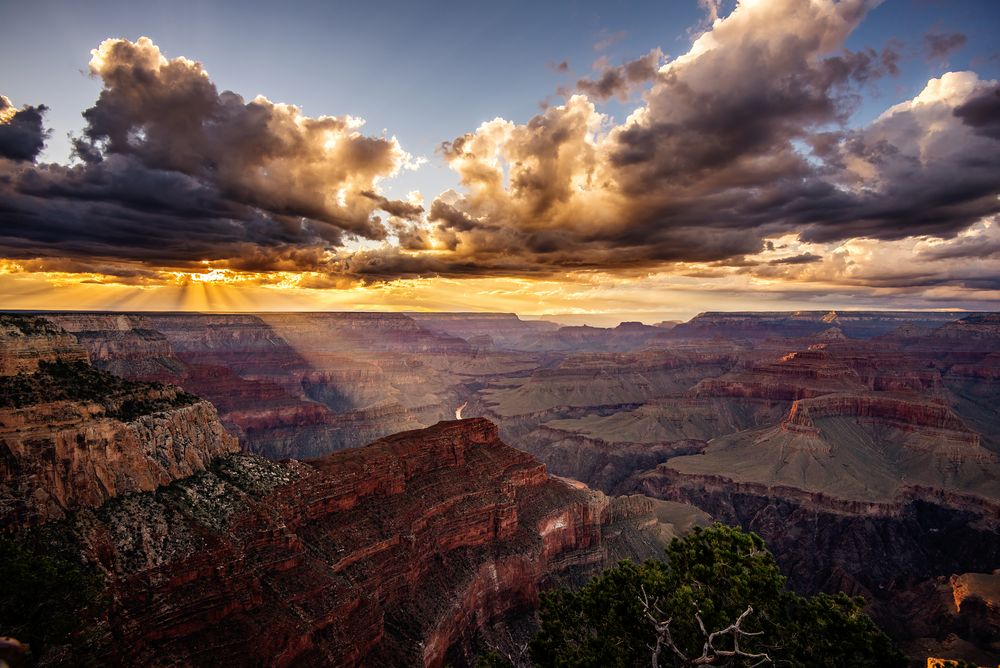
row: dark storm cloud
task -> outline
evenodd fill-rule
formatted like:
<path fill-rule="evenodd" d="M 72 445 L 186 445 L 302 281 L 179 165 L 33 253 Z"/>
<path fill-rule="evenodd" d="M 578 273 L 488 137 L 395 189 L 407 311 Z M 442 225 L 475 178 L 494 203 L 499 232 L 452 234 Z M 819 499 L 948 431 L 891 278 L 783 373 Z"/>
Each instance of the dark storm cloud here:
<path fill-rule="evenodd" d="M 90 65 L 92 73 L 102 79 L 104 87 L 95 105 L 84 112 L 86 137 L 105 153 L 134 156 L 147 167 L 180 172 L 211 183 L 230 199 L 280 215 L 314 219 L 371 239 L 384 238 L 384 230 L 371 217 L 373 201 L 356 195 L 371 188 L 375 180 L 397 170 L 403 155 L 396 141 L 361 135 L 350 117 L 304 117 L 295 106 L 273 103 L 262 96 L 250 101 L 231 91 L 219 93 L 200 64 L 180 57 L 168 61 L 151 41 L 142 37 L 138 41 L 106 40 L 95 53 Z"/>
<path fill-rule="evenodd" d="M 459 178 L 463 192 L 446 191 L 425 207 L 381 195 L 375 184 L 397 171 L 407 158 L 393 138 L 363 136 L 351 117 L 305 117 L 294 107 L 217 91 L 200 64 L 180 58 L 167 60 L 150 41 L 108 40 L 96 52 L 90 68 L 105 84 L 97 103 L 85 112 L 88 127 L 74 148 L 80 163 L 69 167 L 0 160 L 0 252 L 13 259 L 64 258 L 95 267 L 130 261 L 150 267 L 196 268 L 206 259 L 236 270 L 314 272 L 302 286 L 325 287 L 425 276 L 552 276 L 584 270 L 639 274 L 673 266 L 689 275 L 722 276 L 737 271 L 792 280 L 809 274 L 863 286 L 913 285 L 920 271 L 860 277 L 833 249 L 805 248 L 801 242 L 832 243 L 863 237 L 890 244 L 919 235 L 950 238 L 1000 209 L 1000 135 L 997 86 L 966 71 L 930 80 L 924 91 L 860 128 L 846 123 L 871 81 L 896 73 L 899 48 L 847 50 L 843 45 L 875 0 L 758 0 L 712 21 L 686 54 L 664 64 L 659 49 L 619 67 L 605 67 L 595 80 L 582 80 L 580 93 L 520 124 L 498 118 L 441 145 L 441 154 Z M 626 120 L 617 123 L 599 111 L 594 101 L 626 96 L 647 83 L 642 102 Z M 987 285 L 987 271 L 950 268 L 930 279 L 942 285 Z M 962 254 L 975 257 L 974 245 L 955 242 L 928 259 L 946 263 Z M 357 236 L 386 242 L 379 247 L 347 252 L 341 245 Z M 764 251 L 784 251 L 788 258 L 754 258 Z M 710 17 L 719 4 L 706 2 Z"/>
<path fill-rule="evenodd" d="M 0 154 L 9 160 L 0 162 L 0 249 L 7 258 L 103 257 L 181 268 L 208 259 L 247 266 L 291 268 L 289 258 L 309 259 L 303 266 L 317 266 L 316 255 L 341 246 L 350 234 L 380 240 L 388 234 L 376 210 L 408 219 L 422 214 L 421 207 L 383 197 L 373 188 L 378 179 L 395 173 L 406 157 L 394 139 L 363 136 L 351 117 L 305 117 L 293 106 L 274 103 L 260 97 L 248 102 L 234 92 L 218 92 L 199 63 L 180 58 L 169 60 L 146 38 L 137 41 L 107 40 L 94 53 L 90 69 L 105 85 L 95 105 L 83 113 L 87 123 L 83 137 L 72 139 L 74 154 L 81 162 L 72 166 L 31 164 L 43 144 L 42 107 L 26 107 L 12 115 L 5 97 L 0 112 Z"/>
<path fill-rule="evenodd" d="M 376 202 L 379 209 L 393 216 L 405 219 L 414 219 L 420 216 L 424 211 L 422 206 L 399 200 L 391 200 L 379 194 L 372 191 L 362 191 L 360 195 Z"/>
<path fill-rule="evenodd" d="M 964 46 L 967 42 L 967 36 L 961 33 L 946 33 L 935 31 L 925 33 L 923 40 L 924 49 L 928 59 L 933 60 L 941 60 L 947 58 L 950 54 Z"/>
<path fill-rule="evenodd" d="M 814 263 L 822 260 L 822 256 L 811 253 L 804 253 L 798 255 L 772 260 L 768 263 L 772 265 L 796 265 Z"/>
<path fill-rule="evenodd" d="M 257 247 L 276 248 L 340 244 L 340 230 L 321 222 L 277 217 L 225 198 L 217 189 L 197 179 L 174 171 L 149 169 L 130 156 L 111 155 L 98 164 L 67 167 L 56 165 L 30 166 L 8 171 L 0 184 L 0 247 L 7 258 L 58 257 L 126 259 L 160 266 L 175 267 L 192 266 L 205 259 L 242 257 Z"/>
<path fill-rule="evenodd" d="M 638 86 L 654 79 L 657 74 L 660 64 L 663 59 L 663 53 L 659 48 L 655 48 L 643 56 L 616 67 L 604 67 L 598 77 L 594 79 L 581 79 L 576 82 L 576 89 L 592 97 L 601 100 L 607 100 L 614 96 L 623 100 L 627 99 L 632 90 Z"/>
<path fill-rule="evenodd" d="M 0 95 L 0 157 L 18 161 L 34 161 L 44 147 L 47 134 L 43 125 L 43 116 L 47 109 L 44 105 L 25 106 L 18 111 L 7 97 Z"/>
<path fill-rule="evenodd" d="M 985 89 L 954 110 L 954 114 L 967 125 L 973 128 L 978 134 L 1000 140 L 1000 86 L 995 85 Z"/>
<path fill-rule="evenodd" d="M 970 258 L 991 258 L 1000 256 L 1000 239 L 982 239 L 975 236 L 957 239 L 949 244 L 923 252 L 921 255 L 929 259 L 938 260 Z"/>

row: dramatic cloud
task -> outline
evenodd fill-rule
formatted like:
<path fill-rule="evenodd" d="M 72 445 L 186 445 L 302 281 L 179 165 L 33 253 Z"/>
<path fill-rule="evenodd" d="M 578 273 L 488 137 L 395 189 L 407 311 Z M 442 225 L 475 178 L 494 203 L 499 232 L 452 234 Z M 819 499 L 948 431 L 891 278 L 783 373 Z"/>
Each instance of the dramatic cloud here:
<path fill-rule="evenodd" d="M 828 210 L 802 233 L 803 239 L 820 241 L 862 236 L 885 239 L 895 239 L 919 235 L 951 237 L 981 218 L 998 210 L 1000 151 L 997 143 L 980 135 L 957 115 L 966 104 L 985 95 L 997 85 L 992 82 L 981 82 L 973 72 L 952 72 L 930 81 L 922 92 L 912 100 L 894 106 L 865 129 L 847 134 L 831 164 L 841 168 L 832 181 L 842 188 L 837 194 L 827 200 Z M 843 200 L 844 208 L 838 211 L 837 200 Z M 852 193 L 847 199 L 840 193 Z"/>
<path fill-rule="evenodd" d="M 45 266 L 111 276 L 117 281 L 154 281 L 159 270 L 267 273 L 306 289 L 389 283 L 397 279 L 553 281 L 586 275 L 613 276 L 624 283 L 650 276 L 717 282 L 728 289 L 802 283 L 817 295 L 838 285 L 860 290 L 936 291 L 937 299 L 961 290 L 998 291 L 996 215 L 1000 209 L 1000 86 L 971 72 L 949 72 L 927 82 L 923 91 L 861 126 L 851 118 L 872 81 L 898 73 L 899 45 L 848 51 L 844 44 L 877 0 L 757 0 L 739 3 L 728 15 L 715 0 L 701 2 L 708 19 L 686 53 L 668 60 L 659 48 L 617 67 L 600 58 L 595 78 L 578 80 L 575 92 L 522 124 L 497 118 L 442 144 L 440 153 L 459 183 L 424 205 L 420 195 L 391 200 L 378 186 L 412 162 L 394 138 L 365 136 L 351 116 L 307 118 L 295 107 L 218 91 L 200 64 L 183 58 L 166 59 L 151 41 L 107 40 L 94 53 L 90 69 L 104 87 L 73 147 L 78 160 L 71 166 L 34 164 L 44 138 L 40 107 L 6 108 L 0 137 L 0 252 L 23 268 Z M 611 99 L 638 100 L 626 118 L 615 120 L 599 105 Z M 959 38 L 939 35 L 935 53 L 945 54 Z"/>
<path fill-rule="evenodd" d="M 19 110 L 15 109 L 8 97 L 0 95 L 0 158 L 18 161 L 33 161 L 45 146 L 46 132 L 43 126 L 43 114 L 47 109 L 44 105 L 34 106 L 26 106 Z"/>
<path fill-rule="evenodd" d="M 365 136 L 358 131 L 363 122 L 350 116 L 309 118 L 296 107 L 258 97 L 248 102 L 230 91 L 219 93 L 200 64 L 184 58 L 166 59 L 149 39 L 105 41 L 94 51 L 89 70 L 105 84 L 96 105 L 85 111 L 85 136 L 73 142 L 80 165 L 30 165 L 44 142 L 40 107 L 26 107 L 12 115 L 4 97 L 4 123 L 0 127 L 0 154 L 25 164 L 7 164 L 0 186 L 0 241 L 7 257 L 49 257 L 61 254 L 91 257 L 118 257 L 179 267 L 209 259 L 237 262 L 248 256 L 273 258 L 276 263 L 307 248 L 310 258 L 343 244 L 347 235 L 380 240 L 389 233 L 376 211 L 403 218 L 421 215 L 421 207 L 388 199 L 377 192 L 378 182 L 397 173 L 410 158 L 393 138 Z"/>
<path fill-rule="evenodd" d="M 794 230 L 818 242 L 860 235 L 891 239 L 918 234 L 952 235 L 997 208 L 995 144 L 980 139 L 951 112 L 985 87 L 966 74 L 948 75 L 928 88 L 952 93 L 923 93 L 915 101 L 896 107 L 869 128 L 852 132 L 841 127 L 856 102 L 856 86 L 895 70 L 894 50 L 849 52 L 841 45 L 872 4 L 858 0 L 835 3 L 776 0 L 742 4 L 696 39 L 689 52 L 659 68 L 644 103 L 621 125 L 611 126 L 590 100 L 620 93 L 628 79 L 625 67 L 586 85 L 591 96 L 574 96 L 520 126 L 498 118 L 446 144 L 443 152 L 467 192 L 445 194 L 431 205 L 430 220 L 437 224 L 436 239 L 452 254 L 435 257 L 435 264 L 465 272 L 470 258 L 477 258 L 484 273 L 515 265 L 522 274 L 564 268 L 649 268 L 669 262 L 734 261 L 761 249 L 765 238 Z M 654 51 L 643 62 L 643 75 L 660 52 Z"/>
<path fill-rule="evenodd" d="M 427 247 L 446 250 L 429 262 L 436 272 L 462 274 L 473 270 L 524 275 L 577 268 L 639 271 L 683 262 L 713 262 L 738 266 L 746 255 L 760 252 L 767 238 L 794 232 L 808 242 L 827 243 L 857 237 L 892 240 L 919 235 L 950 237 L 999 209 L 1000 146 L 992 140 L 996 84 L 979 81 L 972 72 L 946 74 L 911 101 L 893 107 L 868 127 L 848 130 L 845 123 L 858 100 L 858 86 L 896 71 L 896 49 L 847 51 L 842 44 L 874 3 L 858 0 L 839 2 L 775 0 L 742 4 L 697 38 L 689 52 L 658 68 L 642 105 L 621 125 L 610 125 L 591 100 L 622 94 L 629 82 L 627 67 L 607 69 L 598 80 L 580 82 L 589 95 L 576 95 L 519 126 L 499 118 L 444 145 L 444 154 L 466 192 L 442 194 L 431 206 L 429 220 L 437 226 Z M 378 261 L 380 273 L 416 274 L 428 268 L 428 261 L 394 253 Z M 656 50 L 641 59 L 643 78 L 660 55 Z M 814 264 L 817 258 L 804 254 L 775 264 Z"/>
<path fill-rule="evenodd" d="M 1000 141 L 1000 86 L 995 85 L 989 86 L 980 86 L 972 96 L 954 110 L 954 114 L 977 133 Z"/>
<path fill-rule="evenodd" d="M 96 105 L 84 112 L 87 138 L 110 153 L 134 156 L 150 168 L 174 171 L 193 176 L 215 185 L 228 198 L 280 215 L 309 218 L 369 238 L 382 238 L 383 230 L 370 218 L 374 200 L 357 196 L 372 189 L 378 179 L 393 175 L 402 165 L 406 156 L 395 139 L 363 136 L 358 130 L 363 122 L 350 116 L 306 118 L 296 106 L 274 103 L 260 96 L 249 102 L 233 92 L 218 92 L 200 63 L 181 58 L 167 60 L 147 37 L 133 43 L 126 40 L 106 40 L 93 54 L 90 70 L 105 84 Z"/>

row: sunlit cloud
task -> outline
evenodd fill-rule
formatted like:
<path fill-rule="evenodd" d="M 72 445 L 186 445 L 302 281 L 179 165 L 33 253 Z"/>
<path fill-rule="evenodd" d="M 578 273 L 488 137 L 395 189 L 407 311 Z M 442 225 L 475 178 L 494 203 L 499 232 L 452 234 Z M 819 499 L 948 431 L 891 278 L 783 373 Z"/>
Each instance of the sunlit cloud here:
<path fill-rule="evenodd" d="M 691 33 L 691 46 L 672 59 L 656 44 L 629 60 L 600 55 L 592 78 L 580 79 L 563 100 L 524 122 L 497 117 L 442 142 L 437 156 L 454 174 L 455 186 L 435 195 L 414 190 L 395 200 L 386 185 L 428 165 L 429 158 L 409 153 L 389 129 L 371 135 L 358 115 L 308 116 L 296 105 L 218 90 L 205 64 L 167 53 L 149 39 L 107 39 L 92 51 L 88 71 L 102 86 L 68 165 L 37 163 L 47 136 L 44 105 L 18 107 L 0 97 L 0 295 L 10 307 L 118 307 L 162 309 L 281 310 L 341 308 L 517 311 L 524 314 L 686 313 L 740 302 L 896 304 L 916 309 L 995 303 L 1000 273 L 998 84 L 969 71 L 944 72 L 910 99 L 890 106 L 867 125 L 849 122 L 868 83 L 895 74 L 898 52 L 844 46 L 877 2 L 866 0 L 758 0 L 738 4 L 726 15 L 722 3 L 701 1 L 706 20 Z M 940 59 L 965 44 L 965 35 L 934 33 L 925 41 Z M 616 120 L 606 105 L 611 99 L 627 108 L 624 120 Z M 622 36 L 604 32 L 602 53 Z"/>

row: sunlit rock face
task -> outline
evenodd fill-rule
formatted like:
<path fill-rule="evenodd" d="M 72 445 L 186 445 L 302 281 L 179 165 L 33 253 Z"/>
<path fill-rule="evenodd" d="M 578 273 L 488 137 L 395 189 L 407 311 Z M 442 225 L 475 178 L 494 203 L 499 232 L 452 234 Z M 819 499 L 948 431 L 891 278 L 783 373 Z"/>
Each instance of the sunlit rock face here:
<path fill-rule="evenodd" d="M 995 316 L 940 314 L 708 314 L 651 341 L 644 352 L 621 355 L 566 354 L 553 364 L 526 375 L 490 382 L 465 409 L 497 420 L 504 438 L 538 455 L 555 473 L 574 477 L 611 493 L 635 492 L 689 503 L 764 535 L 796 587 L 807 592 L 846 590 L 867 596 L 876 617 L 916 656 L 935 645 L 933 623 L 918 622 L 909 602 L 933 580 L 957 572 L 992 569 L 1000 554 L 996 516 L 1000 515 L 1000 388 L 996 371 L 1000 342 L 995 333 Z M 961 630 L 973 658 L 986 641 Z"/>
<path fill-rule="evenodd" d="M 87 354 L 74 337 L 42 319 L 29 316 L 0 315 L 0 336 L 3 344 L 0 348 L 0 376 L 7 377 L 37 372 L 40 363 L 61 361 L 72 363 L 86 363 L 88 359 Z"/>
<path fill-rule="evenodd" d="M 3 316 L 0 339 L 0 409 L 0 532 L 7 532 L 61 518 L 79 508 L 94 507 L 123 494 L 148 491 L 205 469 L 214 459 L 238 451 L 237 440 L 223 429 L 213 405 L 173 386 L 127 381 L 89 366 L 86 350 L 76 343 L 74 337 L 39 318 L 27 316 Z"/>
<path fill-rule="evenodd" d="M 479 419 L 441 423 L 428 429 L 397 434 L 363 447 L 308 461 L 274 463 L 248 454 L 223 458 L 209 470 L 181 480 L 155 494 L 140 494 L 110 501 L 97 511 L 82 511 L 66 522 L 49 526 L 47 534 L 106 573 L 114 603 L 108 620 L 115 640 L 94 648 L 94 655 L 112 663 L 145 664 L 167 655 L 178 663 L 355 666 L 382 665 L 468 665 L 479 633 L 508 617 L 534 609 L 542 583 L 570 582 L 620 558 L 640 559 L 659 553 L 670 538 L 708 519 L 693 507 L 640 497 L 614 498 L 548 475 L 538 460 L 501 442 L 493 423 Z"/>
<path fill-rule="evenodd" d="M 176 381 L 183 372 L 183 366 L 173 353 L 165 336 L 154 328 L 149 319 L 141 315 L 113 313 L 72 313 L 46 318 L 72 335 L 87 352 L 93 365 L 102 370 L 133 379 L 142 380 Z"/>
<path fill-rule="evenodd" d="M 167 379 L 215 403 L 226 426 L 239 436 L 244 449 L 275 458 L 313 456 L 346 447 L 354 447 L 395 431 L 427 425 L 453 414 L 458 395 L 449 387 L 457 382 L 426 362 L 422 357 L 468 357 L 469 345 L 464 340 L 423 330 L 406 316 L 394 314 L 168 315 L 126 316 L 84 316 L 70 314 L 50 316 L 50 320 L 74 332 L 100 367 L 133 379 Z"/>

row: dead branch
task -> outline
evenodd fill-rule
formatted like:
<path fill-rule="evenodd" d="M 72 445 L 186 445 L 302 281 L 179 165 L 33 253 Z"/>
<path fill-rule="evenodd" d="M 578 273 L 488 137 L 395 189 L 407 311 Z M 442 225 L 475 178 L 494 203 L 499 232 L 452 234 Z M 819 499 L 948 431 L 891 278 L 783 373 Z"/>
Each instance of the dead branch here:
<path fill-rule="evenodd" d="M 697 611 L 695 616 L 705 640 L 701 657 L 688 658 L 677 646 L 672 638 L 669 626 L 673 618 L 662 619 L 664 615 L 656 600 L 651 601 L 642 585 L 639 600 L 643 607 L 645 617 L 650 621 L 656 634 L 656 645 L 650 647 L 652 652 L 651 664 L 652 668 L 660 668 L 659 660 L 664 648 L 671 650 L 680 661 L 682 666 L 694 666 L 711 665 L 720 659 L 742 658 L 755 661 L 751 666 L 758 666 L 772 661 L 768 654 L 748 652 L 740 649 L 740 638 L 762 635 L 763 631 L 749 632 L 742 629 L 742 624 L 753 611 L 751 605 L 730 625 L 720 630 L 709 633 L 701 617 L 701 610 Z M 717 639 L 732 635 L 733 650 L 717 649 L 714 645 Z"/>

